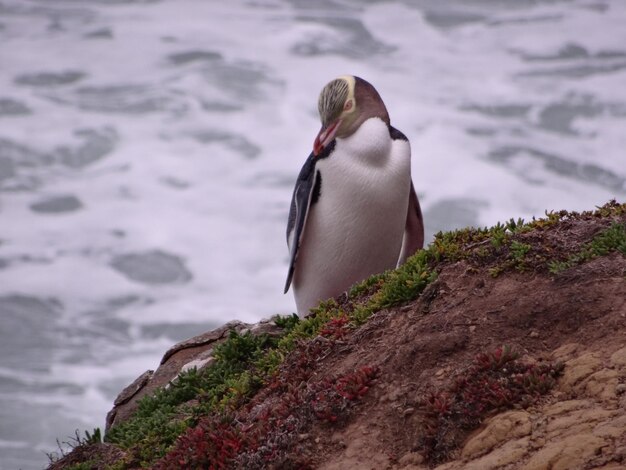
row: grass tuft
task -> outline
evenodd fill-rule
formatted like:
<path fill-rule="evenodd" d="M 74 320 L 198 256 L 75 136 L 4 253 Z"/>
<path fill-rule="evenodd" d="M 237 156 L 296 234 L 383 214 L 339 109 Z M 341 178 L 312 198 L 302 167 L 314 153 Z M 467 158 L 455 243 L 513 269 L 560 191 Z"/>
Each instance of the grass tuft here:
<path fill-rule="evenodd" d="M 259 388 L 263 382 L 262 376 L 278 364 L 275 356 L 267 356 L 263 353 L 276 344 L 277 340 L 266 335 L 255 336 L 249 333 L 241 335 L 232 330 L 227 340 L 214 348 L 214 364 L 199 371 L 194 368 L 182 373 L 166 388 L 160 389 L 153 395 L 140 400 L 138 410 L 132 418 L 114 427 L 107 433 L 105 440 L 128 450 L 132 450 L 140 462 L 148 464 L 156 458 L 163 457 L 179 435 L 196 422 L 198 416 L 219 409 L 223 409 L 240 398 Z M 180 408 L 184 404 L 193 400 L 197 402 L 194 406 Z"/>
<path fill-rule="evenodd" d="M 620 223 L 613 223 L 609 228 L 601 232 L 594 237 L 592 241 L 584 245 L 578 252 L 571 255 L 564 261 L 552 261 L 549 265 L 549 271 L 554 274 L 557 274 L 572 267 L 600 256 L 605 256 L 611 252 L 616 251 L 626 256 L 626 224 Z"/>

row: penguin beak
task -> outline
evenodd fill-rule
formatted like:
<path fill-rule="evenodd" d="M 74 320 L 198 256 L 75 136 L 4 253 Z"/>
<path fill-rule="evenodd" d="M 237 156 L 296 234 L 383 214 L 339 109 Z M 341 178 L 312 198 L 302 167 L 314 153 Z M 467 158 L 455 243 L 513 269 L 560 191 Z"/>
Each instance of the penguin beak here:
<path fill-rule="evenodd" d="M 314 142 L 313 148 L 313 152 L 314 156 L 318 156 L 327 145 L 333 140 L 338 129 L 342 121 L 343 120 L 339 119 L 327 127 L 322 126 Z"/>

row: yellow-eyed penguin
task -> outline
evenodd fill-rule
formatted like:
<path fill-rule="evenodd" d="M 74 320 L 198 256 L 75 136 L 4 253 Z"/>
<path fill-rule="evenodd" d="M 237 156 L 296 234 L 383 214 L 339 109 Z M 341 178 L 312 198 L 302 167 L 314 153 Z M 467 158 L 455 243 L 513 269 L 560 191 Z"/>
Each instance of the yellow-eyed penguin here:
<path fill-rule="evenodd" d="M 321 301 L 340 295 L 356 283 L 374 274 L 396 267 L 423 246 L 424 236 L 421 209 L 412 183 L 410 169 L 410 145 L 405 135 L 391 126 L 388 112 L 379 94 L 371 84 L 357 76 L 342 76 L 327 84 L 320 93 L 318 105 L 322 126 L 314 142 L 313 149 L 298 176 L 292 198 L 287 229 L 287 241 L 290 252 L 290 264 L 285 289 L 286 294 L 293 280 L 294 293 L 299 316 L 304 316 Z"/>

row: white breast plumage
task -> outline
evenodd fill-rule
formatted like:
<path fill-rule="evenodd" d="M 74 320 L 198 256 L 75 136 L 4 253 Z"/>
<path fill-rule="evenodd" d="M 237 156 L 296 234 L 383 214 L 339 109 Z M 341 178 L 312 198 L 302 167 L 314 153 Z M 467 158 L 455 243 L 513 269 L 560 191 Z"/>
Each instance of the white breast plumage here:
<path fill-rule="evenodd" d="M 388 125 L 378 118 L 370 118 L 363 123 L 355 133 L 344 139 L 336 139 L 335 148 L 329 156 L 318 161 L 316 166 L 317 178 L 321 178 L 320 193 L 316 204 L 311 206 L 301 244 L 293 280 L 298 312 L 306 312 L 322 300 L 341 294 L 353 284 L 375 273 L 396 267 L 402 245 L 411 185 L 410 168 L 410 148 L 407 140 L 391 140 Z"/>

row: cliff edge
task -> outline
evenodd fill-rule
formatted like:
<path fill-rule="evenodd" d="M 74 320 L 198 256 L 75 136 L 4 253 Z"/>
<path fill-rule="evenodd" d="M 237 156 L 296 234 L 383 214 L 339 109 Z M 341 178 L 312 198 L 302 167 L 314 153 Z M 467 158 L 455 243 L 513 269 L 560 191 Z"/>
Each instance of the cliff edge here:
<path fill-rule="evenodd" d="M 483 229 L 470 229 L 438 234 L 431 245 L 408 260 L 401 268 L 370 278 L 339 298 L 322 304 L 309 318 L 279 317 L 253 325 L 234 322 L 179 344 L 166 353 L 157 371 L 148 371 L 121 393 L 108 417 L 104 442 L 97 431 L 77 438 L 72 450 L 51 460 L 50 469 L 218 468 L 451 470 L 472 469 L 626 469 L 626 205 L 613 201 L 590 213 L 556 212 L 531 222 L 513 221 Z"/>

